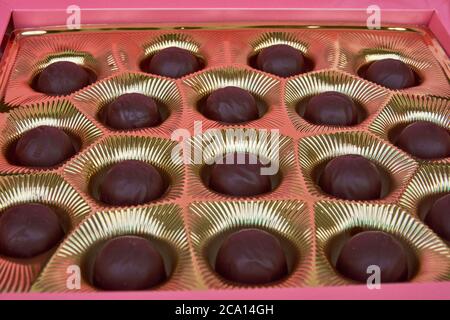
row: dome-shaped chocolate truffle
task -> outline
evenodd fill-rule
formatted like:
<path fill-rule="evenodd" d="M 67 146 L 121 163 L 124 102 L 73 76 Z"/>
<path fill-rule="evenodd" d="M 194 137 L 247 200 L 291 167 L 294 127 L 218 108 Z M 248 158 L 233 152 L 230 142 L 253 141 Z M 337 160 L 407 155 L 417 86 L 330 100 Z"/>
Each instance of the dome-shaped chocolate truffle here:
<path fill-rule="evenodd" d="M 105 243 L 96 256 L 94 263 L 93 277 L 94 285 L 99 288 L 105 290 L 139 290 L 148 289 L 164 282 L 167 278 L 163 260 L 159 252 L 149 240 L 135 236 L 121 236 L 112 239 Z"/>
<path fill-rule="evenodd" d="M 336 267 L 339 272 L 346 277 L 355 281 L 365 283 L 372 273 L 368 273 L 368 267 L 374 265 L 380 268 L 381 283 L 399 282 L 406 281 L 408 276 L 408 260 L 405 248 L 396 238 L 387 233 L 379 231 L 366 231 L 357 234 L 345 243 L 339 255 Z"/>
<path fill-rule="evenodd" d="M 358 114 L 356 106 L 352 99 L 345 95 L 338 92 L 330 92 L 321 93 L 312 97 L 308 102 L 305 109 L 304 118 L 314 124 L 320 125 L 343 126 L 349 126 L 354 124 L 357 122 Z"/>
<path fill-rule="evenodd" d="M 40 126 L 27 131 L 20 137 L 15 145 L 14 152 L 14 156 L 15 160 L 19 165 L 33 167 L 51 167 L 59 164 L 66 160 L 75 154 L 76 150 L 71 137 L 60 128 L 48 126 Z"/>
<path fill-rule="evenodd" d="M 288 77 L 299 74 L 305 71 L 305 60 L 301 51 L 288 45 L 278 44 L 280 45 L 275 45 L 262 49 L 257 56 L 256 63 L 258 69 L 282 77 Z"/>
<path fill-rule="evenodd" d="M 64 232 L 57 214 L 50 208 L 44 205 L 36 203 L 29 203 L 12 206 L 0 214 L 0 254 L 6 256 L 13 258 L 31 258 L 43 253 L 53 248 L 64 236 Z"/>
<path fill-rule="evenodd" d="M 334 158 L 327 163 L 320 177 L 319 184 L 323 191 L 338 198 L 349 200 L 366 200 L 379 199 L 381 195 L 382 182 L 380 173 L 376 165 L 369 160 L 359 155 L 345 155 Z"/>
<path fill-rule="evenodd" d="M 136 93 L 128 93 L 120 96 L 104 107 L 101 112 L 100 115 L 101 120 L 108 126 L 114 129 L 121 130 L 134 129 L 158 126 L 161 122 L 161 117 L 158 106 L 152 98 L 142 94 Z"/>
<path fill-rule="evenodd" d="M 230 281 L 247 284 L 265 284 L 277 281 L 286 276 L 288 272 L 286 257 L 280 243 L 277 238 L 265 231 L 256 229 L 243 229 L 232 234 L 227 237 L 221 246 L 217 254 L 215 265 L 215 271 L 224 278 Z"/>
<path fill-rule="evenodd" d="M 254 97 L 246 90 L 236 87 L 229 86 L 215 90 L 207 97 L 206 104 L 201 111 L 204 116 L 212 120 L 227 123 L 239 123 L 251 121 L 256 119 L 259 117 L 257 105 Z"/>
<path fill-rule="evenodd" d="M 107 204 L 119 206 L 144 204 L 151 201 L 160 198 L 166 189 L 164 179 L 160 171 L 153 166 L 144 162 L 135 160 L 125 160 L 111 166 L 104 175 L 100 184 L 99 190 L 100 200 Z"/>
<path fill-rule="evenodd" d="M 81 66 L 72 62 L 66 61 L 60 61 L 51 64 L 42 70 L 37 77 L 35 86 L 37 91 L 51 95 L 66 95 L 76 91 L 90 84 L 91 82 L 91 76 L 87 70 Z"/>
<path fill-rule="evenodd" d="M 450 193 L 442 196 L 435 200 L 430 210 L 425 218 L 425 223 L 435 232 L 442 238 L 447 241 L 450 241 Z"/>
<path fill-rule="evenodd" d="M 411 68 L 406 64 L 400 60 L 392 59 L 383 59 L 374 62 L 370 64 L 366 71 L 365 75 L 366 79 L 373 82 L 391 89 L 401 89 L 411 87 L 416 84 L 415 75 Z"/>
<path fill-rule="evenodd" d="M 185 49 L 174 47 L 169 47 L 156 52 L 150 59 L 150 60 L 146 66 L 144 62 L 144 71 L 150 73 L 172 78 L 179 78 L 191 73 L 195 72 L 201 69 L 201 65 L 198 58 L 191 52 Z"/>
<path fill-rule="evenodd" d="M 400 133 L 395 143 L 399 148 L 418 158 L 425 159 L 435 159 L 450 157 L 450 135 L 447 130 L 433 123 L 424 121 L 417 121 L 406 126 Z"/>
<path fill-rule="evenodd" d="M 220 193 L 233 196 L 253 196 L 265 193 L 271 191 L 271 183 L 270 176 L 261 174 L 261 169 L 265 166 L 257 159 L 255 159 L 254 155 L 239 153 L 235 153 L 226 155 L 221 162 L 211 165 L 210 170 L 210 174 L 208 187 L 213 190 Z"/>

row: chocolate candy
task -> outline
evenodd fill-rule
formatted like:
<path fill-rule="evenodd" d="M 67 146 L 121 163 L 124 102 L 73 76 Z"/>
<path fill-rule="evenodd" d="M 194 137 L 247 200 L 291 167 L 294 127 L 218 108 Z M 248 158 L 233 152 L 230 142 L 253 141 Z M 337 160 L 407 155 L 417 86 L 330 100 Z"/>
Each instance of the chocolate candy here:
<path fill-rule="evenodd" d="M 338 92 L 330 92 L 321 93 L 312 97 L 308 102 L 305 109 L 304 118 L 314 124 L 322 125 L 345 126 L 349 126 L 354 124 L 357 122 L 358 114 L 356 106 L 352 99 L 345 95 Z"/>
<path fill-rule="evenodd" d="M 370 64 L 365 73 L 365 78 L 368 80 L 376 83 L 391 89 L 401 89 L 411 87 L 415 85 L 416 83 L 415 75 L 411 68 L 406 64 L 399 60 L 393 59 L 383 59 L 374 62 Z"/>
<path fill-rule="evenodd" d="M 14 160 L 20 165 L 32 167 L 52 167 L 68 159 L 76 153 L 76 149 L 70 136 L 61 129 L 56 127 L 46 126 L 40 126 L 27 131 L 20 137 L 15 145 L 14 152 Z"/>
<path fill-rule="evenodd" d="M 162 283 L 167 279 L 164 262 L 159 252 L 150 241 L 141 237 L 133 236 L 121 236 L 112 239 L 105 243 L 96 256 L 94 263 L 93 277 L 94 285 L 99 288 L 105 290 L 141 290 L 150 288 Z"/>
<path fill-rule="evenodd" d="M 218 89 L 212 92 L 207 98 L 205 107 L 201 110 L 204 116 L 210 119 L 227 123 L 241 123 L 257 119 L 259 117 L 257 105 L 254 97 L 246 90 L 236 87 L 229 86 L 224 88 Z"/>
<path fill-rule="evenodd" d="M 37 91 L 51 95 L 66 95 L 76 91 L 90 84 L 91 82 L 91 75 L 86 69 L 72 62 L 64 61 L 60 61 L 51 64 L 42 70 L 37 77 L 35 81 L 35 87 Z"/>
<path fill-rule="evenodd" d="M 442 238 L 447 241 L 450 241 L 450 193 L 442 196 L 435 200 L 430 210 L 425 218 L 425 222 L 428 226 Z"/>
<path fill-rule="evenodd" d="M 287 77 L 299 74 L 305 71 L 305 60 L 302 52 L 288 45 L 278 44 L 280 45 L 275 45 L 262 49 L 257 56 L 256 65 L 258 69 L 282 77 Z"/>
<path fill-rule="evenodd" d="M 253 196 L 265 193 L 271 191 L 271 184 L 270 175 L 261 175 L 261 170 L 264 166 L 254 155 L 239 153 L 232 154 L 228 154 L 218 163 L 213 164 L 210 168 L 210 174 L 208 187 L 217 192 L 228 195 L 235 196 Z"/>
<path fill-rule="evenodd" d="M 378 266 L 380 269 L 381 282 L 383 283 L 407 281 L 408 275 L 408 260 L 406 251 L 402 244 L 394 237 L 387 233 L 379 231 L 365 231 L 355 235 L 345 243 L 339 255 L 336 266 L 337 270 L 346 277 L 359 282 L 365 283 L 369 277 L 373 274 L 373 271 L 368 273 L 368 266 Z"/>
<path fill-rule="evenodd" d="M 227 280 L 247 284 L 265 284 L 277 281 L 286 276 L 288 272 L 286 257 L 278 239 L 269 233 L 258 229 L 243 229 L 228 236 L 221 246 L 217 254 L 215 265 L 215 271 Z"/>
<path fill-rule="evenodd" d="M 108 126 L 114 129 L 123 130 L 150 127 L 158 126 L 162 121 L 158 106 L 152 98 L 142 94 L 136 93 L 128 93 L 120 96 L 103 108 L 100 115 L 101 120 Z"/>
<path fill-rule="evenodd" d="M 424 121 L 417 121 L 406 126 L 400 133 L 395 142 L 397 146 L 415 157 L 423 159 L 435 159 L 450 157 L 450 135 L 447 130 L 433 123 Z"/>
<path fill-rule="evenodd" d="M 100 184 L 99 191 L 101 201 L 107 204 L 121 206 L 142 204 L 160 198 L 165 191 L 166 187 L 163 177 L 160 171 L 151 165 L 141 161 L 133 160 L 125 160 L 111 166 L 104 175 Z"/>
<path fill-rule="evenodd" d="M 191 73 L 195 72 L 201 69 L 201 64 L 198 58 L 188 50 L 176 47 L 169 47 L 156 52 L 148 61 L 144 61 L 143 69 L 146 72 L 172 78 L 179 78 Z"/>
<path fill-rule="evenodd" d="M 57 214 L 50 208 L 44 205 L 36 203 L 28 203 L 13 206 L 0 213 L 0 254 L 6 256 L 13 258 L 31 258 L 50 250 L 63 238 L 64 233 Z"/>
<path fill-rule="evenodd" d="M 334 158 L 327 163 L 320 177 L 319 184 L 324 192 L 342 199 L 351 200 L 366 200 L 379 199 L 381 195 L 382 182 L 380 173 L 376 165 L 369 160 L 359 155 L 345 155 Z"/>

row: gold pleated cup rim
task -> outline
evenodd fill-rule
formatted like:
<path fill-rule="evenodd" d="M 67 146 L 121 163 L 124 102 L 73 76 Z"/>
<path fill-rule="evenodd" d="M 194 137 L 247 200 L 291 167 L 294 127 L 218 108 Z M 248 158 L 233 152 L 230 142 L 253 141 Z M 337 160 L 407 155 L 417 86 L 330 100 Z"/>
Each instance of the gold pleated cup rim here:
<path fill-rule="evenodd" d="M 346 155 L 360 155 L 371 161 L 383 170 L 389 177 L 386 182 L 385 188 L 390 189 L 383 191 L 384 195 L 382 198 L 368 201 L 375 202 L 387 202 L 396 200 L 417 168 L 417 163 L 402 152 L 381 140 L 365 132 L 352 132 L 342 132 L 312 136 L 300 139 L 299 144 L 299 157 L 300 165 L 308 191 L 315 197 L 329 199 L 337 199 L 337 198 L 322 191 L 320 187 L 316 182 L 316 169 L 330 160 L 336 157 Z"/>
<path fill-rule="evenodd" d="M 329 70 L 325 70 L 307 74 L 294 78 L 288 80 L 286 84 L 284 101 L 286 105 L 289 116 L 296 129 L 301 132 L 322 132 L 340 130 L 352 130 L 356 128 L 365 128 L 366 123 L 370 121 L 383 105 L 389 96 L 389 92 L 383 88 L 354 76 L 341 71 Z M 321 93 L 329 91 L 338 92 L 351 98 L 356 104 L 360 112 L 359 118 L 359 123 L 349 126 L 333 126 L 313 124 L 298 114 L 297 107 L 298 103 Z"/>
<path fill-rule="evenodd" d="M 358 32 L 350 32 L 340 35 L 340 41 L 344 44 L 340 51 L 339 68 L 349 72 L 353 74 L 357 74 L 359 69 L 363 66 L 378 60 L 390 58 L 402 61 L 410 67 L 420 78 L 420 84 L 413 87 L 398 90 L 386 88 L 387 90 L 426 94 L 427 95 L 450 96 L 450 87 L 446 75 L 435 59 L 433 54 L 425 43 L 422 36 L 418 33 L 390 32 L 389 34 L 370 31 L 360 31 Z"/>
<path fill-rule="evenodd" d="M 88 268 L 88 260 L 94 258 L 88 256 L 90 251 L 98 248 L 108 240 L 120 236 L 134 235 L 146 238 L 155 243 L 163 243 L 165 247 L 159 248 L 165 264 L 168 280 L 158 286 L 147 290 L 168 291 L 193 290 L 200 286 L 194 271 L 186 233 L 183 222 L 181 208 L 174 204 L 164 204 L 137 208 L 129 208 L 117 210 L 101 211 L 95 213 L 81 223 L 61 245 L 33 285 L 31 291 L 36 292 L 93 292 L 102 291 L 91 284 Z M 67 287 L 69 275 L 66 271 L 75 266 L 79 267 L 82 275 L 79 288 Z"/>
<path fill-rule="evenodd" d="M 170 140 L 157 137 L 149 137 L 122 135 L 111 135 L 100 141 L 68 163 L 64 168 L 64 175 L 76 188 L 80 192 L 92 201 L 95 207 L 107 210 L 122 208 L 124 206 L 113 206 L 99 201 L 92 195 L 91 184 L 91 179 L 93 178 L 104 169 L 115 163 L 126 160 L 138 160 L 152 165 L 159 170 L 168 181 L 168 187 L 164 194 L 159 198 L 145 204 L 136 205 L 141 206 L 172 201 L 179 199 L 183 193 L 184 183 L 184 168 L 183 164 L 172 160 L 171 154 L 177 143 Z"/>
<path fill-rule="evenodd" d="M 66 234 L 75 228 L 84 217 L 88 215 L 90 211 L 90 207 L 74 189 L 58 175 L 53 173 L 27 175 L 7 176 L 0 177 L 0 216 L 5 209 L 16 205 L 28 203 L 39 203 L 52 207 L 59 216 Z M 56 249 L 57 245 L 48 251 L 30 259 L 19 259 L 0 256 L 0 292 L 27 292 L 45 265 Z"/>
<path fill-rule="evenodd" d="M 313 225 L 306 204 L 300 201 L 292 200 L 284 201 L 240 201 L 194 202 L 189 207 L 188 226 L 194 254 L 195 264 L 203 281 L 208 289 L 222 289 L 268 287 L 278 287 L 282 288 L 307 286 L 311 280 L 314 261 L 314 248 Z M 255 228 L 267 231 L 277 237 L 280 241 L 287 257 L 289 274 L 287 277 L 276 282 L 263 285 L 256 285 L 242 284 L 226 280 L 216 273 L 213 267 L 215 258 L 212 252 L 212 244 L 217 238 L 224 237 L 243 228 Z M 291 247 L 288 251 L 287 244 Z"/>
<path fill-rule="evenodd" d="M 423 220 L 426 215 L 421 209 L 421 203 L 428 198 L 450 192 L 450 163 L 445 164 L 429 164 L 421 166 L 408 184 L 405 191 L 402 195 L 399 201 L 400 206 L 404 207 L 408 211 L 420 219 Z"/>
<path fill-rule="evenodd" d="M 393 96 L 386 106 L 382 110 L 370 126 L 369 130 L 385 140 L 389 141 L 389 131 L 400 125 L 404 125 L 416 121 L 426 121 L 434 123 L 448 130 L 450 127 L 450 99 L 417 95 L 403 95 L 399 94 Z M 410 155 L 419 162 L 442 162 L 450 159 L 449 157 L 443 159 L 429 160 L 420 159 Z"/>
<path fill-rule="evenodd" d="M 318 283 L 322 286 L 348 285 L 358 283 L 341 275 L 334 269 L 329 252 L 329 247 L 335 237 L 355 229 L 383 231 L 391 234 L 406 244 L 417 259 L 415 274 L 411 274 L 410 282 L 421 282 L 444 281 L 450 279 L 450 252 L 446 245 L 426 226 L 417 219 L 399 207 L 388 204 L 384 205 L 361 203 L 347 203 L 327 201 L 319 201 L 315 207 L 315 216 L 317 251 L 316 258 L 316 268 Z"/>
<path fill-rule="evenodd" d="M 81 109 L 88 114 L 108 130 L 112 132 L 132 132 L 138 134 L 168 135 L 179 126 L 182 114 L 182 98 L 175 82 L 170 80 L 155 77 L 141 73 L 125 73 L 120 75 L 111 77 L 95 84 L 84 90 L 75 94 L 74 99 Z M 99 120 L 98 113 L 107 105 L 120 96 L 129 93 L 137 93 L 142 94 L 154 99 L 157 103 L 164 122 L 154 127 L 141 128 L 128 130 L 119 130 L 111 128 Z"/>
<path fill-rule="evenodd" d="M 284 123 L 284 113 L 280 105 L 280 98 L 281 91 L 279 81 L 275 78 L 264 73 L 245 68 L 238 66 L 212 68 L 206 71 L 184 79 L 186 102 L 188 107 L 186 112 L 185 123 L 191 129 L 196 121 L 201 121 L 203 129 L 216 128 L 239 127 L 250 126 L 254 128 L 282 128 Z M 228 123 L 216 121 L 206 117 L 198 110 L 200 101 L 207 98 L 213 91 L 229 86 L 238 87 L 245 90 L 254 96 L 259 110 L 259 119 L 241 123 Z"/>
<path fill-rule="evenodd" d="M 5 96 L 5 101 L 9 104 L 15 105 L 29 103 L 35 103 L 39 101 L 54 98 L 55 96 L 45 94 L 34 90 L 31 86 L 34 77 L 38 74 L 46 67 L 54 62 L 65 61 L 72 62 L 82 66 L 96 75 L 96 81 L 106 77 L 118 71 L 118 65 L 110 48 L 111 38 L 96 32 L 92 34 L 69 34 L 45 35 L 38 37 L 25 37 L 19 40 L 20 46 L 14 66 L 10 77 Z"/>
<path fill-rule="evenodd" d="M 306 59 L 307 69 L 304 73 L 316 70 L 331 68 L 335 65 L 338 57 L 336 49 L 332 43 L 335 41 L 335 36 L 329 32 L 304 30 L 289 32 L 275 31 L 260 33 L 253 31 L 247 35 L 244 34 L 240 42 L 250 43 L 250 51 L 246 50 L 242 47 L 242 53 L 237 53 L 238 57 L 236 57 L 237 61 L 247 64 L 254 57 L 263 49 L 275 45 L 288 45 L 300 51 Z M 246 54 L 245 61 L 241 61 L 244 53 Z M 236 34 L 235 37 L 241 37 L 241 34 Z M 242 46 L 248 47 L 247 43 Z"/>
<path fill-rule="evenodd" d="M 260 130 L 249 128 L 232 128 L 230 129 L 212 129 L 202 134 L 193 136 L 182 144 L 184 161 L 187 165 L 187 195 L 196 200 L 200 199 L 211 200 L 235 200 L 256 199 L 260 200 L 285 199 L 305 194 L 298 180 L 299 176 L 296 166 L 293 139 L 279 134 L 275 131 L 269 130 Z M 203 182 L 202 171 L 206 165 L 212 164 L 222 156 L 234 153 L 247 153 L 268 161 L 274 166 L 278 166 L 278 170 L 274 177 L 273 188 L 270 192 L 248 197 L 241 197 L 222 194 L 208 188 Z"/>
<path fill-rule="evenodd" d="M 1 150 L 0 161 L 0 174 L 18 174 L 57 170 L 69 159 L 53 167 L 43 168 L 21 166 L 10 161 L 7 155 L 10 151 L 11 145 L 24 133 L 32 129 L 43 125 L 55 127 L 62 129 L 78 140 L 80 147 L 79 152 L 94 142 L 102 135 L 102 131 L 88 118 L 75 107 L 70 101 L 62 99 L 55 99 L 12 109 L 5 117 L 2 124 L 2 136 L 0 139 Z"/>

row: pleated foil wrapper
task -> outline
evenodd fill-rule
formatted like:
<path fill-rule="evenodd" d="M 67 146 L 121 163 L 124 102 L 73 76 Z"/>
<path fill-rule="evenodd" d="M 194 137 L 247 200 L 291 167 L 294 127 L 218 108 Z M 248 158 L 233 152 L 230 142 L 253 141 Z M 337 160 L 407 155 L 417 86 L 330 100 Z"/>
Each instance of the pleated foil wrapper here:
<path fill-rule="evenodd" d="M 280 97 L 281 93 L 279 83 L 277 79 L 264 73 L 237 66 L 235 67 L 229 67 L 212 69 L 184 79 L 186 100 L 187 107 L 185 121 L 186 126 L 192 130 L 196 122 L 200 122 L 203 129 L 215 128 L 238 127 L 250 126 L 253 128 L 277 128 L 282 129 L 286 120 L 285 114 L 281 105 Z M 255 98 L 259 114 L 259 118 L 255 120 L 243 123 L 224 123 L 209 119 L 201 113 L 201 104 L 204 104 L 208 96 L 216 90 L 229 86 L 238 87 L 247 91 Z"/>
<path fill-rule="evenodd" d="M 399 204 L 409 212 L 413 214 L 422 220 L 424 219 L 428 210 L 426 200 L 446 193 L 450 193 L 450 163 L 446 164 L 430 164 L 421 166 L 409 183 L 405 191 L 400 199 Z"/>
<path fill-rule="evenodd" d="M 107 241 L 116 237 L 130 235 L 138 236 L 148 239 L 158 248 L 165 264 L 168 280 L 158 286 L 147 290 L 167 290 L 171 291 L 192 290 L 201 286 L 194 271 L 186 233 L 183 223 L 181 208 L 173 204 L 167 204 L 136 208 L 131 208 L 97 212 L 82 222 L 78 228 L 63 242 L 33 285 L 31 291 L 36 292 L 91 292 L 102 291 L 93 285 L 91 265 L 95 257 L 95 251 Z M 72 284 L 68 270 L 79 268 L 81 277 L 79 286 Z"/>
<path fill-rule="evenodd" d="M 314 261 L 314 247 L 313 226 L 307 206 L 302 201 L 288 200 L 286 201 L 244 201 L 194 202 L 189 206 L 188 225 L 195 258 L 195 265 L 208 289 L 252 288 L 257 287 L 302 287 L 310 284 Z M 289 275 L 285 278 L 273 283 L 265 285 L 248 285 L 231 282 L 223 278 L 213 270 L 218 249 L 227 235 L 244 228 L 255 228 L 267 231 L 278 238 L 286 256 Z"/>
<path fill-rule="evenodd" d="M 14 143 L 27 131 L 37 127 L 45 125 L 60 128 L 75 138 L 77 146 L 80 151 L 90 145 L 102 135 L 102 131 L 95 126 L 93 122 L 77 109 L 74 106 L 69 100 L 59 99 L 54 99 L 13 109 L 8 113 L 3 115 L 3 120 L 1 124 L 1 128 L 2 135 L 0 139 L 1 152 L 0 159 L 0 174 L 14 174 L 33 173 L 52 170 L 57 170 L 61 167 L 62 163 L 54 167 L 46 168 L 35 168 L 22 166 L 16 163 L 12 157 Z"/>
<path fill-rule="evenodd" d="M 145 162 L 152 165 L 159 170 L 167 181 L 168 187 L 162 197 L 151 202 L 151 204 L 173 201 L 179 199 L 183 193 L 185 180 L 183 163 L 172 160 L 172 151 L 178 143 L 167 139 L 155 137 L 147 137 L 120 135 L 106 137 L 82 153 L 64 167 L 64 175 L 75 187 L 81 193 L 94 202 L 94 206 L 103 209 L 113 209 L 110 205 L 100 202 L 97 195 L 98 187 L 93 183 L 97 175 L 112 165 L 121 161 L 128 160 L 136 160 Z"/>
<path fill-rule="evenodd" d="M 161 117 L 164 122 L 154 127 L 142 128 L 131 130 L 126 130 L 127 132 L 131 131 L 136 134 L 163 135 L 170 135 L 173 131 L 179 127 L 183 113 L 182 106 L 182 98 L 175 82 L 141 73 L 125 73 L 117 76 L 113 76 L 95 84 L 84 90 L 75 94 L 74 99 L 79 107 L 107 129 L 111 131 L 125 131 L 113 129 L 109 127 L 101 121 L 99 114 L 103 108 L 120 96 L 124 94 L 133 93 L 137 93 L 145 95 L 154 99 L 158 106 Z"/>
<path fill-rule="evenodd" d="M 194 136 L 186 141 L 182 145 L 184 161 L 187 165 L 187 195 L 194 199 L 217 200 L 243 199 L 247 197 L 238 197 L 222 194 L 209 189 L 205 184 L 203 171 L 207 165 L 211 165 L 228 154 L 240 153 L 255 156 L 261 161 L 268 162 L 267 166 L 272 170 L 277 172 L 269 173 L 273 191 L 247 198 L 263 200 L 282 199 L 301 196 L 305 193 L 299 181 L 299 173 L 296 167 L 294 145 L 291 138 L 281 135 L 275 131 L 244 128 L 235 128 L 233 129 L 211 130 L 199 135 Z"/>
<path fill-rule="evenodd" d="M 17 205 L 27 203 L 38 203 L 46 205 L 54 209 L 60 219 L 62 227 L 66 235 L 77 226 L 82 219 L 89 214 L 90 210 L 89 206 L 77 192 L 57 174 L 49 173 L 42 174 L 9 176 L 0 177 L 0 215 L 8 208 Z M 0 256 L 0 292 L 27 292 L 55 250 L 57 246 L 50 250 L 35 257 L 28 259 L 11 258 L 4 256 Z"/>
<path fill-rule="evenodd" d="M 285 102 L 290 119 L 298 131 L 307 133 L 314 132 L 322 132 L 342 130 L 364 129 L 368 123 L 387 101 L 390 95 L 388 91 L 379 86 L 344 72 L 332 70 L 324 70 L 311 73 L 287 80 L 285 91 Z M 327 91 L 338 92 L 348 96 L 353 100 L 357 107 L 358 111 L 358 123 L 351 126 L 334 126 L 318 125 L 308 122 L 298 111 L 298 106 L 302 104 L 306 105 L 308 100 L 314 96 Z"/>
<path fill-rule="evenodd" d="M 450 99 L 435 97 L 431 97 L 415 95 L 399 95 L 393 96 L 386 106 L 380 113 L 369 127 L 369 130 L 384 139 L 391 142 L 390 132 L 397 127 L 402 125 L 406 125 L 415 121 L 426 121 L 434 123 L 450 131 Z M 450 161 L 449 157 L 443 159 L 431 160 L 415 159 L 419 162 L 437 162 Z"/>
<path fill-rule="evenodd" d="M 389 202 L 396 201 L 398 197 L 413 174 L 418 166 L 415 161 L 402 152 L 375 137 L 364 132 L 340 132 L 336 133 L 312 136 L 304 138 L 299 141 L 299 159 L 301 168 L 305 181 L 309 193 L 318 198 L 336 198 L 323 192 L 317 182 L 319 173 L 318 169 L 324 166 L 327 162 L 336 157 L 344 155 L 360 155 L 371 161 L 379 167 L 383 173 L 382 183 L 381 198 L 377 200 L 373 200 L 370 202 Z"/>
<path fill-rule="evenodd" d="M 48 99 L 53 97 L 39 92 L 32 88 L 32 84 L 34 77 L 40 73 L 44 68 L 55 62 L 64 61 L 72 62 L 82 66 L 96 75 L 96 81 L 104 78 L 118 71 L 118 66 L 110 46 L 112 40 L 110 36 L 100 33 L 91 33 L 87 34 L 52 34 L 36 36 L 25 36 L 19 35 L 19 47 L 16 60 L 12 69 L 8 84 L 6 88 L 5 102 L 11 105 L 18 105 L 26 103 L 35 103 L 39 101 Z"/>
<path fill-rule="evenodd" d="M 339 56 L 339 68 L 357 75 L 360 68 L 374 61 L 390 58 L 402 61 L 410 67 L 420 79 L 419 84 L 413 87 L 402 89 L 399 91 L 410 93 L 449 97 L 450 95 L 450 86 L 449 79 L 445 72 L 431 52 L 424 41 L 421 31 L 407 29 L 389 32 L 365 31 L 346 32 L 339 35 L 339 40 L 342 44 Z"/>
<path fill-rule="evenodd" d="M 336 35 L 332 32 L 305 30 L 275 31 L 268 31 L 256 30 L 236 30 L 230 33 L 230 41 L 235 44 L 230 53 L 233 60 L 243 65 L 250 64 L 253 68 L 255 58 L 262 49 L 275 45 L 288 45 L 300 51 L 304 55 L 307 67 L 305 72 L 330 68 L 333 68 L 337 63 L 338 52 L 336 44 Z"/>
<path fill-rule="evenodd" d="M 355 282 L 344 277 L 337 272 L 334 267 L 339 253 L 337 242 L 337 238 L 344 235 L 349 238 L 353 231 L 384 231 L 401 240 L 411 252 L 411 257 L 408 262 L 409 276 L 409 282 L 420 282 L 443 281 L 450 279 L 450 252 L 446 245 L 425 225 L 401 208 L 394 205 L 384 205 L 361 203 L 343 203 L 327 201 L 319 201 L 315 207 L 315 216 L 317 251 L 316 256 L 316 266 L 319 285 L 341 285 L 356 284 Z"/>

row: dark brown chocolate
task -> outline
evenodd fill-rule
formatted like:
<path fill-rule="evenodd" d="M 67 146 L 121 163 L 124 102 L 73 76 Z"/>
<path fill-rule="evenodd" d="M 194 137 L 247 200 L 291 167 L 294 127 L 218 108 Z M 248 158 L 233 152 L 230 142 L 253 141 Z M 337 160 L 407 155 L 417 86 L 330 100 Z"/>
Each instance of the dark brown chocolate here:
<path fill-rule="evenodd" d="M 150 73 L 172 78 L 179 78 L 191 73 L 195 72 L 201 69 L 202 65 L 198 58 L 191 52 L 185 49 L 174 47 L 169 47 L 156 52 L 153 56 L 143 62 L 143 71 Z"/>
<path fill-rule="evenodd" d="M 111 128 L 119 130 L 135 129 L 140 128 L 153 127 L 159 125 L 162 121 L 158 106 L 156 102 L 152 98 L 142 94 L 136 93 L 128 93 L 120 96 L 104 107 L 100 114 L 101 121 Z"/>
<path fill-rule="evenodd" d="M 425 159 L 436 159 L 445 158 L 450 156 L 450 133 L 444 128 L 431 122 L 423 121 L 418 121 L 410 124 L 403 129 L 398 136 L 395 143 L 399 148 L 418 158 Z"/>
<path fill-rule="evenodd" d="M 257 229 L 244 229 L 231 234 L 227 237 L 221 246 L 217 254 L 215 265 L 215 271 L 224 278 L 230 281 L 248 284 L 266 284 L 280 280 L 288 274 L 287 263 L 286 257 L 282 247 L 278 239 L 269 233 L 265 231 Z"/>
<path fill-rule="evenodd" d="M 347 241 L 343 247 L 339 255 L 336 266 L 337 270 L 344 276 L 358 282 L 366 283 L 368 279 L 374 272 L 368 272 L 368 266 L 378 266 L 380 270 L 381 283 L 399 282 L 408 281 L 408 259 L 406 250 L 403 246 L 396 238 L 389 234 L 381 231 L 365 231 L 357 234 Z"/>
<path fill-rule="evenodd" d="M 416 85 L 416 79 L 415 74 L 411 68 L 408 65 L 401 61 L 396 59 L 383 59 L 371 63 L 365 72 L 365 78 L 368 80 L 376 83 L 391 89 L 402 89 L 414 86 Z"/>
<path fill-rule="evenodd" d="M 280 44 L 279 45 L 275 45 L 262 49 L 257 56 L 256 61 L 256 65 L 258 69 L 281 77 L 287 77 L 299 74 L 305 72 L 305 60 L 301 51 L 291 46 Z"/>
<path fill-rule="evenodd" d="M 319 179 L 319 184 L 323 191 L 338 198 L 349 200 L 370 200 L 381 198 L 382 182 L 381 175 L 376 165 L 369 160 L 359 155 L 345 155 L 334 158 L 327 163 Z"/>
<path fill-rule="evenodd" d="M 209 167 L 209 183 L 206 185 L 211 189 L 220 193 L 232 196 L 253 196 L 265 193 L 270 192 L 272 188 L 270 176 L 261 174 L 261 170 L 264 166 L 259 159 L 256 159 L 256 156 L 242 153 L 226 154 L 224 157 Z"/>
<path fill-rule="evenodd" d="M 150 241 L 141 237 L 133 236 L 121 236 L 112 239 L 105 243 L 98 253 L 95 258 L 93 276 L 94 285 L 99 288 L 105 290 L 120 290 L 124 291 L 131 290 L 142 290 L 151 288 L 164 282 L 167 278 L 163 259 L 160 253 Z"/>
<path fill-rule="evenodd" d="M 450 193 L 446 193 L 448 194 L 442 196 L 435 200 L 428 213 L 425 218 L 425 223 L 436 233 L 442 238 L 447 241 L 450 241 Z"/>
<path fill-rule="evenodd" d="M 341 93 L 329 91 L 321 93 L 312 97 L 308 102 L 305 109 L 304 118 L 310 122 L 319 125 L 342 126 L 348 126 L 356 124 L 358 117 L 357 107 L 351 98 Z"/>
<path fill-rule="evenodd" d="M 107 204 L 119 206 L 134 205 L 143 204 L 157 199 L 161 197 L 165 191 L 167 187 L 162 173 L 153 166 L 144 162 L 135 160 L 125 160 L 112 165 L 106 172 L 102 178 L 99 188 L 99 197 L 101 201 Z"/>
<path fill-rule="evenodd" d="M 35 83 L 35 89 L 40 92 L 50 95 L 66 95 L 76 91 L 88 85 L 92 82 L 92 74 L 80 65 L 67 61 L 60 61 L 51 64 L 42 70 L 34 81 Z"/>
<path fill-rule="evenodd" d="M 76 148 L 71 137 L 60 128 L 48 126 L 40 126 L 27 131 L 20 137 L 15 145 L 14 152 L 14 159 L 19 165 L 33 167 L 51 167 L 59 164 L 71 157 L 76 153 Z"/>
<path fill-rule="evenodd" d="M 36 203 L 27 203 L 13 206 L 0 213 L 0 254 L 12 258 L 31 258 L 48 251 L 54 247 L 65 235 L 58 216 L 53 209 L 47 206 Z"/>
<path fill-rule="evenodd" d="M 238 87 L 227 86 L 229 87 L 220 88 L 214 91 L 208 96 L 205 106 L 201 111 L 204 116 L 212 120 L 227 123 L 239 123 L 251 121 L 257 119 L 259 117 L 257 104 L 255 98 L 247 91 Z"/>

